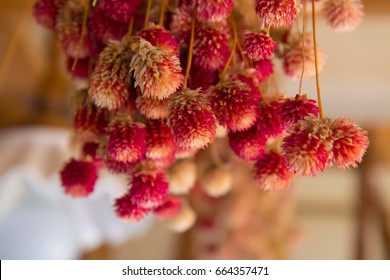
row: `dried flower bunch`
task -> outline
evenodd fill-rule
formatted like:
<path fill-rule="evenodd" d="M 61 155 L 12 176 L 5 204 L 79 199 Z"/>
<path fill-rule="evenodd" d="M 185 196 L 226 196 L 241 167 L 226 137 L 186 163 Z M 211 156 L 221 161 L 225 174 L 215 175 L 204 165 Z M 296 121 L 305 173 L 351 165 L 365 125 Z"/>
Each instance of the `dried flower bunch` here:
<path fill-rule="evenodd" d="M 84 86 L 73 96 L 75 132 L 83 148 L 78 159 L 71 159 L 60 173 L 64 192 L 74 197 L 86 197 L 92 193 L 101 169 L 128 176 L 127 194 L 115 200 L 114 209 L 119 218 L 137 222 L 152 212 L 162 219 L 168 219 L 175 230 L 185 230 L 194 223 L 195 214 L 184 199 L 196 183 L 202 185 L 206 194 L 212 197 L 221 197 L 230 191 L 233 179 L 227 169 L 235 167 L 214 155 L 215 160 L 198 181 L 197 167 L 193 159 L 200 149 L 210 149 L 216 137 L 227 137 L 231 150 L 242 160 L 253 163 L 253 173 L 259 188 L 268 191 L 286 189 L 294 175 L 314 176 L 328 166 L 335 165 L 342 169 L 358 166 L 368 145 L 367 132 L 346 118 L 331 119 L 324 116 L 319 85 L 317 102 L 301 92 L 302 79 L 317 75 L 324 62 L 324 55 L 319 52 L 316 41 L 316 2 L 323 2 L 323 12 L 328 24 L 337 31 L 350 31 L 358 25 L 363 16 L 361 0 L 253 0 L 258 18 L 258 29 L 246 25 L 232 0 L 143 0 L 37 0 L 34 9 L 34 16 L 40 24 L 56 32 L 60 45 L 67 57 L 68 70 L 75 79 L 85 81 Z M 289 99 L 276 90 L 275 80 L 270 78 L 273 74 L 273 62 L 278 59 L 282 62 L 286 76 L 300 80 L 299 93 Z M 310 13 L 313 19 L 313 32 L 306 32 L 306 18 Z M 303 28 L 298 31 L 294 21 L 303 20 Z M 306 11 L 309 4 L 313 6 L 311 12 Z"/>

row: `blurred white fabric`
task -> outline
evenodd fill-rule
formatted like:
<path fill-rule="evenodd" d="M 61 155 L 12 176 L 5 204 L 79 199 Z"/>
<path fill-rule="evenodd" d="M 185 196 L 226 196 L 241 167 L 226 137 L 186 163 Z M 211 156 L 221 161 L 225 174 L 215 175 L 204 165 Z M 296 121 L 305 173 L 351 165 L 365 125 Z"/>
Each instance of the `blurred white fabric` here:
<path fill-rule="evenodd" d="M 116 217 L 112 209 L 113 199 L 121 195 L 126 189 L 126 180 L 103 171 L 97 184 L 95 193 L 87 199 L 74 199 L 65 195 L 60 186 L 58 172 L 71 155 L 69 147 L 70 131 L 63 129 L 47 127 L 30 127 L 13 129 L 0 133 L 0 152 L 2 156 L 0 162 L 0 259 L 77 259 L 82 252 L 92 250 L 103 243 L 116 245 L 127 240 L 144 234 L 151 223 L 151 217 L 139 223 L 124 223 Z"/>

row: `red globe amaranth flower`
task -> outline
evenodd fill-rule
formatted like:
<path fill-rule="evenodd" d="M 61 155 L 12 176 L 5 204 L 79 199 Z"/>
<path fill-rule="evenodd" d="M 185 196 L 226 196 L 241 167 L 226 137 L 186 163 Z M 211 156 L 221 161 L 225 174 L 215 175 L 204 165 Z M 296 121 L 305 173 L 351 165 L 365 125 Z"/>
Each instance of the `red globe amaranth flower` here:
<path fill-rule="evenodd" d="M 172 98 L 170 106 L 169 125 L 174 136 L 175 141 L 178 146 L 185 149 L 194 150 L 200 149 L 205 147 L 214 140 L 216 131 L 216 125 L 214 115 L 205 95 L 199 89 L 195 90 L 185 89 Z"/>
<path fill-rule="evenodd" d="M 181 7 L 177 8 L 172 18 L 170 29 L 175 38 L 177 39 L 180 44 L 186 44 L 190 41 L 191 33 L 192 13 L 192 9 L 191 7 L 186 5 L 182 5 Z"/>
<path fill-rule="evenodd" d="M 269 27 L 287 27 L 291 26 L 295 19 L 298 13 L 298 5 L 296 0 L 256 0 L 256 12 L 262 19 L 265 25 Z"/>
<path fill-rule="evenodd" d="M 66 64 L 69 73 L 73 78 L 84 79 L 88 79 L 89 75 L 90 66 L 91 60 L 91 58 L 87 57 L 82 59 L 78 59 L 76 66 L 74 70 L 72 70 L 72 67 L 74 62 L 74 58 L 68 56 Z"/>
<path fill-rule="evenodd" d="M 327 24 L 331 26 L 335 31 L 341 32 L 345 32 L 354 30 L 361 22 L 364 16 L 363 7 L 361 0 L 325 0 L 323 6 L 323 11 Z"/>
<path fill-rule="evenodd" d="M 63 168 L 60 173 L 61 182 L 65 193 L 75 198 L 81 198 L 89 196 L 94 190 L 95 184 L 97 180 L 98 176 L 98 172 L 96 167 L 93 163 L 85 161 L 79 160 L 71 159 Z"/>
<path fill-rule="evenodd" d="M 170 129 L 164 122 L 160 121 L 149 121 L 146 125 L 147 136 L 146 139 L 146 157 L 150 159 L 162 159 L 166 158 L 173 157 L 175 149 L 175 144 L 174 139 L 172 133 Z"/>
<path fill-rule="evenodd" d="M 193 59 L 194 65 L 204 69 L 213 70 L 218 70 L 222 69 L 225 65 L 227 61 L 230 54 L 229 41 L 228 32 L 226 32 L 226 26 L 223 22 L 214 23 L 208 22 L 204 22 L 196 26 L 195 33 L 196 31 L 195 37 L 193 55 Z"/>
<path fill-rule="evenodd" d="M 233 76 L 233 79 L 236 79 L 240 81 L 251 90 L 253 96 L 259 103 L 262 99 L 262 94 L 260 91 L 259 80 L 258 82 L 257 76 L 254 69 L 252 68 L 248 68 L 250 69 L 246 69 L 241 73 L 237 75 Z"/>
<path fill-rule="evenodd" d="M 291 171 L 304 176 L 315 176 L 319 171 L 323 171 L 330 162 L 333 157 L 332 150 L 333 144 L 332 133 L 330 129 L 330 119 L 327 118 L 323 119 L 317 118 L 313 115 L 309 115 L 292 126 L 288 132 L 288 136 L 284 138 L 282 146 L 282 153 L 285 160 Z"/>
<path fill-rule="evenodd" d="M 216 86 L 209 88 L 210 102 L 211 106 L 220 124 L 224 126 L 231 131 L 241 131 L 249 128 L 256 122 L 257 116 L 257 104 L 260 98 L 259 94 L 253 94 L 250 87 L 246 85 L 238 79 L 229 79 L 228 81 L 222 82 Z"/>
<path fill-rule="evenodd" d="M 237 132 L 229 132 L 228 135 L 229 143 L 230 147 L 237 156 L 242 159 L 247 161 L 256 160 L 263 155 L 266 143 L 266 139 L 256 125 L 255 125 L 248 130 Z"/>
<path fill-rule="evenodd" d="M 166 180 L 164 175 L 161 173 L 141 172 L 134 172 L 131 178 L 131 184 L 132 186 L 129 192 L 130 197 L 132 202 L 141 207 L 148 208 L 152 208 L 157 207 L 161 205 L 167 200 L 168 184 Z"/>
<path fill-rule="evenodd" d="M 99 0 L 99 6 L 107 17 L 113 20 L 118 22 L 129 23 L 132 17 L 136 15 L 139 10 L 141 4 L 141 0 Z"/>
<path fill-rule="evenodd" d="M 338 167 L 344 169 L 350 166 L 357 167 L 357 163 L 361 162 L 364 154 L 367 149 L 369 142 L 367 135 L 367 132 L 351 121 L 345 118 L 338 118 L 332 122 L 330 129 L 332 130 L 332 137 L 334 141 L 332 150 L 333 154 L 334 160 Z"/>
<path fill-rule="evenodd" d="M 246 31 L 244 34 L 243 51 L 247 56 L 253 60 L 258 61 L 263 60 L 271 56 L 276 49 L 278 45 L 272 39 L 265 31 L 261 31 L 257 33 L 253 32 Z"/>
<path fill-rule="evenodd" d="M 184 78 L 180 64 L 179 58 L 171 53 L 168 49 L 164 49 L 153 46 L 150 42 L 140 38 L 140 40 L 132 44 L 133 51 L 135 52 L 130 65 L 132 73 L 134 71 L 135 85 L 139 87 L 144 97 L 159 99 L 164 99 L 176 92 L 183 82 Z"/>
<path fill-rule="evenodd" d="M 128 104 L 131 84 L 129 72 L 129 66 L 133 52 L 130 47 L 130 44 L 126 39 L 121 42 L 113 41 L 100 53 L 98 63 L 91 76 L 89 91 L 89 95 L 92 101 L 99 107 L 106 108 L 110 110 L 117 110 L 123 108 Z"/>
<path fill-rule="evenodd" d="M 82 151 L 82 155 L 86 157 L 91 157 L 94 159 L 98 158 L 97 157 L 97 152 L 99 148 L 99 143 L 95 142 L 87 142 L 83 144 Z"/>
<path fill-rule="evenodd" d="M 169 99 L 162 99 L 162 100 L 151 98 L 147 98 L 139 94 L 136 100 L 136 106 L 140 113 L 144 115 L 149 119 L 155 120 L 160 119 L 164 119 L 168 117 L 169 113 L 168 105 Z"/>
<path fill-rule="evenodd" d="M 41 25 L 51 30 L 54 30 L 56 25 L 56 17 L 58 13 L 58 7 L 56 1 L 57 0 L 37 0 L 34 5 L 33 8 L 33 14 L 36 21 Z"/>
<path fill-rule="evenodd" d="M 274 67 L 272 62 L 268 59 L 263 59 L 265 60 L 255 61 L 253 62 L 253 66 L 255 70 L 256 70 L 254 74 L 257 79 L 259 83 L 261 83 L 268 79 L 273 73 L 274 71 Z"/>
<path fill-rule="evenodd" d="M 158 47 L 168 51 L 178 57 L 179 55 L 179 45 L 178 43 L 169 31 L 168 32 L 165 28 L 156 25 L 150 24 L 147 28 L 140 31 L 137 35 L 147 41 L 152 45 L 156 47 Z"/>
<path fill-rule="evenodd" d="M 124 220 L 137 222 L 143 219 L 151 210 L 146 208 L 141 207 L 138 205 L 132 202 L 131 197 L 128 193 L 126 195 L 122 197 L 115 200 L 115 204 L 114 206 L 116 215 L 120 218 Z"/>
<path fill-rule="evenodd" d="M 110 40 L 120 40 L 127 34 L 128 28 L 128 24 L 126 23 L 114 21 L 110 18 L 105 15 L 104 11 L 99 6 L 93 10 L 90 16 L 89 20 L 89 24 L 90 30 L 96 39 L 103 43 L 107 45 Z"/>
<path fill-rule="evenodd" d="M 217 21 L 222 20 L 227 18 L 231 12 L 233 8 L 234 4 L 232 0 L 196 0 L 194 1 L 195 9 L 195 13 L 196 17 L 201 19 L 204 20 L 213 21 Z"/>
<path fill-rule="evenodd" d="M 153 211 L 156 216 L 161 219 L 171 219 L 177 215 L 181 210 L 183 205 L 181 199 L 175 196 L 169 195 L 166 201 L 160 206 L 154 209 Z"/>
<path fill-rule="evenodd" d="M 289 183 L 293 177 L 293 173 L 289 169 L 284 159 L 281 155 L 282 154 L 272 151 L 262 155 L 256 162 L 254 166 L 254 173 L 255 179 L 261 189 L 271 191 L 284 189 L 288 187 Z"/>
<path fill-rule="evenodd" d="M 146 131 L 144 125 L 140 123 L 136 123 L 129 121 L 113 121 L 109 126 L 107 130 L 107 153 L 108 157 L 116 161 L 127 163 L 134 163 L 142 159 L 146 152 Z"/>
<path fill-rule="evenodd" d="M 262 134 L 268 137 L 276 137 L 281 135 L 284 131 L 282 123 L 281 124 L 280 114 L 278 110 L 278 103 L 275 101 L 269 104 L 262 102 L 259 106 L 259 110 L 257 124 Z"/>
<path fill-rule="evenodd" d="M 300 95 L 302 94 L 298 94 L 293 98 L 287 98 L 279 101 L 278 107 L 279 115 L 283 129 L 287 130 L 295 123 L 309 115 L 313 115 L 318 118 L 318 108 L 316 104 L 316 101 L 312 99 L 308 99 L 306 94 Z"/>

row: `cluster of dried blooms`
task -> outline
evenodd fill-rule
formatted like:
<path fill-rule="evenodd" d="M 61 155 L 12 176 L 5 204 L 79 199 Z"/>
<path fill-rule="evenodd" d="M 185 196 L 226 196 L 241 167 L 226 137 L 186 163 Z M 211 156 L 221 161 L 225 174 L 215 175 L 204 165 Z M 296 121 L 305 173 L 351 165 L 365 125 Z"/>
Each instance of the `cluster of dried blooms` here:
<path fill-rule="evenodd" d="M 61 47 L 67 58 L 68 70 L 75 80 L 84 80 L 83 86 L 73 96 L 75 136 L 82 144 L 82 151 L 77 159 L 71 159 L 60 173 L 64 191 L 72 197 L 85 197 L 92 194 L 101 169 L 128 176 L 128 192 L 116 200 L 114 207 L 117 215 L 124 220 L 139 221 L 151 212 L 163 219 L 168 219 L 175 230 L 184 231 L 195 222 L 195 213 L 184 200 L 201 176 L 203 190 L 211 197 L 221 197 L 230 191 L 233 179 L 225 164 L 221 164 L 215 154 L 215 164 L 198 177 L 194 158 L 199 150 L 208 149 L 216 137 L 226 137 L 230 147 L 237 157 L 252 164 L 254 177 L 260 190 L 273 190 L 286 189 L 295 175 L 315 175 L 332 164 L 344 169 L 359 164 L 368 145 L 367 133 L 345 117 L 332 120 L 323 116 L 317 102 L 301 92 L 290 98 L 272 89 L 273 60 L 280 59 L 286 75 L 295 79 L 312 77 L 323 64 L 323 55 L 319 53 L 309 33 L 296 29 L 294 24 L 302 10 L 312 0 L 256 0 L 254 4 L 261 28 L 255 30 L 240 20 L 244 16 L 236 12 L 234 0 L 200 0 L 162 1 L 143 0 L 37 0 L 33 11 L 38 22 L 56 33 Z M 323 5 L 323 14 L 331 27 L 339 31 L 353 30 L 363 17 L 361 0 L 320 0 Z"/>

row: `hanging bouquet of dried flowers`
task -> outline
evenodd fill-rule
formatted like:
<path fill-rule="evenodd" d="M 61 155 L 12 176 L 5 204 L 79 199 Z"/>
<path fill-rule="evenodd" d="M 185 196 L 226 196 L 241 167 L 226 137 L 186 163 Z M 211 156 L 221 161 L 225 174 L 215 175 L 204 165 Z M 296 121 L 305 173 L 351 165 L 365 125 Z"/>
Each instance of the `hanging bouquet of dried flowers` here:
<path fill-rule="evenodd" d="M 184 200 L 197 181 L 197 169 L 193 159 L 199 150 L 210 149 L 215 137 L 227 137 L 232 152 L 239 158 L 252 164 L 254 177 L 259 189 L 270 191 L 286 189 L 295 175 L 314 176 L 329 166 L 335 165 L 343 169 L 359 164 L 368 146 L 367 132 L 346 118 L 330 119 L 323 114 L 319 82 L 319 71 L 323 66 L 324 56 L 318 49 L 316 39 L 316 2 L 322 2 L 324 15 L 328 24 L 337 31 L 350 31 L 359 24 L 363 16 L 361 0 L 255 0 L 253 4 L 261 23 L 256 31 L 246 25 L 232 0 L 37 0 L 33 10 L 37 21 L 57 34 L 58 41 L 67 58 L 67 68 L 74 79 L 86 81 L 73 97 L 75 136 L 83 144 L 79 158 L 68 161 L 59 174 L 66 194 L 75 197 L 87 197 L 93 192 L 101 170 L 106 169 L 113 173 L 126 175 L 128 179 L 127 192 L 115 201 L 114 210 L 118 217 L 125 220 L 139 221 L 152 212 L 161 219 L 170 220 L 173 228 L 180 231 L 188 229 L 195 221 L 195 213 Z M 215 154 L 216 161 L 201 175 L 203 191 L 213 197 L 223 196 L 231 190 L 232 178 L 228 168 L 235 168 L 227 162 L 221 162 Z M 299 92 L 291 99 L 266 84 L 272 84 L 273 62 L 280 59 L 286 76 L 300 80 Z M 302 92 L 302 79 L 316 75 L 317 87 L 317 101 Z M 292 27 L 299 14 L 303 15 L 303 27 L 300 31 Z M 306 16 L 312 14 L 313 32 L 306 32 Z M 311 3 L 311 13 L 306 10 Z"/>

